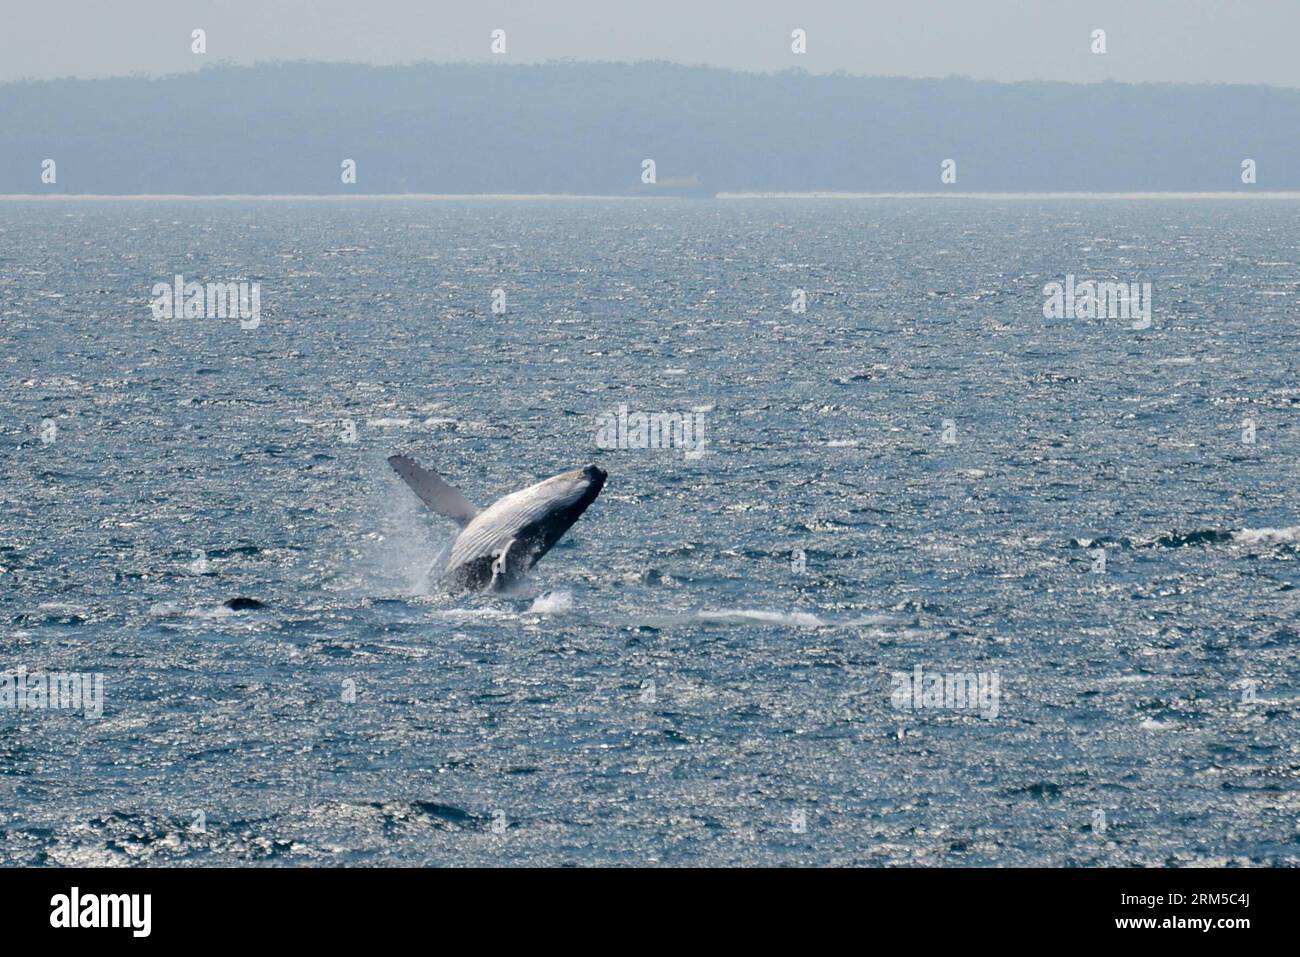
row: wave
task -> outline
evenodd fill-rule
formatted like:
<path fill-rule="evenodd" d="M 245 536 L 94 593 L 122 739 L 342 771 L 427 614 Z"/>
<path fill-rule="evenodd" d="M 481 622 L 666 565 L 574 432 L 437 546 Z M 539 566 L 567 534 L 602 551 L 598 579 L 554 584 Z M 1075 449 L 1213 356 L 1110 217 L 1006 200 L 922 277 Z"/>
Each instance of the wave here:
<path fill-rule="evenodd" d="M 1231 531 L 1212 529 L 1190 531 L 1186 533 L 1172 532 L 1157 538 L 1147 547 L 1162 547 L 1171 548 L 1191 546 L 1206 544 L 1217 544 L 1231 541 L 1235 533 Z"/>
<path fill-rule="evenodd" d="M 1096 538 L 1075 538 L 1070 540 L 1070 546 L 1078 548 L 1115 547 L 1123 549 L 1154 548 L 1175 548 L 1214 544 L 1234 543 L 1247 545 L 1262 544 L 1300 544 L 1300 526 L 1231 530 L 1217 529 L 1201 529 L 1184 532 L 1172 531 L 1153 538 L 1137 539 L 1122 537 L 1100 536 Z"/>
<path fill-rule="evenodd" d="M 1290 526 L 1292 527 L 1274 528 L 1242 529 L 1234 534 L 1234 540 L 1243 544 L 1278 543 L 1294 544 L 1300 541 L 1300 526 Z"/>
<path fill-rule="evenodd" d="M 698 611 L 695 617 L 702 621 L 743 622 L 752 621 L 770 624 L 787 625 L 804 628 L 816 628 L 825 627 L 829 624 L 811 613 L 801 612 L 780 612 L 752 609 L 730 609 L 732 610 Z"/>

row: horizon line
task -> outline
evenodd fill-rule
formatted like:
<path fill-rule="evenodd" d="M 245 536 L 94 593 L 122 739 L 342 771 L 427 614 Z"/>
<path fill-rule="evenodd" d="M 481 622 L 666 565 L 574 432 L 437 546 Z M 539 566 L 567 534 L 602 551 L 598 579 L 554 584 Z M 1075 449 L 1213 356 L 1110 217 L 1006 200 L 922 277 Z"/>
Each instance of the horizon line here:
<path fill-rule="evenodd" d="M 1300 200 L 1300 190 L 1258 191 L 1241 190 L 1233 191 L 909 191 L 884 192 L 814 191 L 724 191 L 711 195 L 694 196 L 666 193 L 624 194 L 525 193 L 410 193 L 198 194 L 30 193 L 0 194 L 0 201 L 38 202 L 59 201 L 172 201 L 377 202 L 512 201 L 626 201 L 649 200 L 834 200 L 923 199 L 1039 200 L 1062 199 L 1148 200 Z"/>
<path fill-rule="evenodd" d="M 209 70 L 293 66 L 344 66 L 377 69 L 410 68 L 428 66 L 546 67 L 555 66 L 668 66 L 719 71 L 757 77 L 762 76 L 774 77 L 789 74 L 823 78 L 922 81 L 960 81 L 1008 86 L 1022 84 L 1049 84 L 1085 87 L 1107 85 L 1143 86 L 1147 85 L 1257 87 L 1285 91 L 1300 91 L 1300 84 L 1280 84 L 1261 81 L 1149 79 L 1131 80 L 1109 77 L 1083 80 L 1031 79 L 1004 79 L 966 74 L 888 74 L 852 72 L 844 69 L 825 70 L 793 65 L 778 69 L 756 69 L 661 58 L 622 60 L 581 59 L 568 57 L 500 61 L 499 57 L 485 56 L 480 58 L 449 60 L 415 60 L 387 63 L 342 59 L 256 59 L 249 61 L 218 59 L 201 63 L 193 68 L 163 72 L 142 71 L 81 76 L 70 74 L 50 76 L 20 76 L 0 80 L 0 86 L 72 81 L 89 82 L 120 80 L 140 80 L 155 81 L 199 75 Z"/>

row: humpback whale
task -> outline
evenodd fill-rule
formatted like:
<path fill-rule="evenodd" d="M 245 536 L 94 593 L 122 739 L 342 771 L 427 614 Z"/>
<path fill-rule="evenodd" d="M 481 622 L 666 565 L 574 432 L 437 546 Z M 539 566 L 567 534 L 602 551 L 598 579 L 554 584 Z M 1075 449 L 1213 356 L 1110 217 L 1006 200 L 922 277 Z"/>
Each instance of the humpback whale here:
<path fill-rule="evenodd" d="M 396 473 L 429 509 L 455 522 L 461 530 L 454 543 L 442 577 L 453 587 L 499 591 L 517 582 L 557 542 L 600 494 L 608 473 L 592 464 L 554 476 L 503 497 L 482 511 L 434 472 L 403 455 L 393 455 L 386 460 Z"/>

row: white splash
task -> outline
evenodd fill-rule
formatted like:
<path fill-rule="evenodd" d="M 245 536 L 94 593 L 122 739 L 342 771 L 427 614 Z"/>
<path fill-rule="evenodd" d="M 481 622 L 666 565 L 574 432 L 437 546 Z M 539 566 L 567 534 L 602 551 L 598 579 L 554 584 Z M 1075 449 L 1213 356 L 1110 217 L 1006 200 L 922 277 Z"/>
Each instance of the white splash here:
<path fill-rule="evenodd" d="M 1162 721 L 1151 719 L 1146 719 L 1138 726 L 1143 730 L 1151 732 L 1159 732 L 1179 729 L 1178 723 L 1173 721 Z"/>
<path fill-rule="evenodd" d="M 1300 541 L 1300 525 L 1282 528 L 1242 529 L 1234 534 L 1234 541 L 1246 544 L 1271 543 L 1294 543 Z"/>
<path fill-rule="evenodd" d="M 573 609 L 573 594 L 569 591 L 555 591 L 545 593 L 536 598 L 528 610 L 528 614 L 550 615 L 567 613 Z"/>
<path fill-rule="evenodd" d="M 198 607 L 185 611 L 185 617 L 203 620 L 221 620 L 229 618 L 235 615 L 235 611 L 223 605 L 207 607 Z"/>
<path fill-rule="evenodd" d="M 699 619 L 709 621 L 752 621 L 806 628 L 816 628 L 825 627 L 826 623 L 813 614 L 801 612 L 777 612 L 753 609 L 733 609 L 735 610 L 701 611 L 696 614 Z"/>

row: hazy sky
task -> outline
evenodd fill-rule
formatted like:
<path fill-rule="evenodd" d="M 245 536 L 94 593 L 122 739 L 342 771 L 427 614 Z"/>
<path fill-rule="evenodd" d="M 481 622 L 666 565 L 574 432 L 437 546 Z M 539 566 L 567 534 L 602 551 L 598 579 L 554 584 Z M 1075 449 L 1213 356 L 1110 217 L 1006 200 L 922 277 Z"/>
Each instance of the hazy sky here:
<path fill-rule="evenodd" d="M 1300 0 L 806 0 L 453 0 L 5 0 L 0 11 L 0 79 L 174 73 L 221 61 L 244 63 L 278 59 L 344 60 L 381 64 L 434 60 L 663 60 L 767 71 L 797 66 L 812 72 L 916 76 L 964 75 L 999 80 L 1041 79 L 1080 82 L 1105 80 L 1258 83 L 1300 87 Z M 507 54 L 492 58 L 488 48 L 493 28 L 507 30 Z M 808 54 L 791 54 L 789 33 L 798 26 L 808 32 Z M 1090 53 L 1091 31 L 1100 27 L 1108 32 L 1105 55 Z M 189 51 L 194 27 L 207 30 L 207 56 Z"/>

